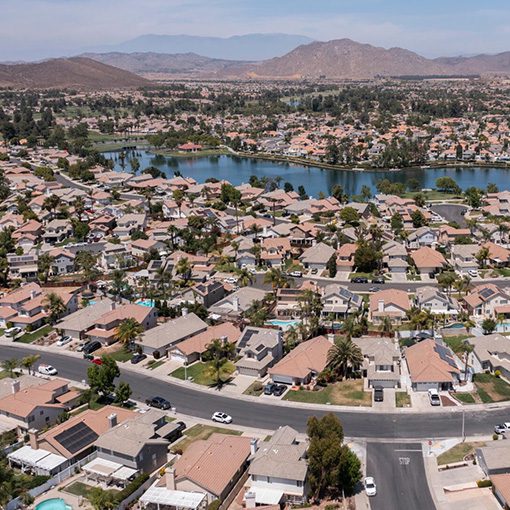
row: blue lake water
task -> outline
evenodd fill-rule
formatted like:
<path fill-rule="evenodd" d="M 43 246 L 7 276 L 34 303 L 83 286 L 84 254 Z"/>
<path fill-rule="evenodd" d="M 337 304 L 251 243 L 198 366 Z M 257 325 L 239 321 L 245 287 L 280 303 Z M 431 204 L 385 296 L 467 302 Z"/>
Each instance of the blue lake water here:
<path fill-rule="evenodd" d="M 141 170 L 151 165 L 163 170 L 170 178 L 177 170 L 184 176 L 193 178 L 199 182 L 203 182 L 209 178 L 224 179 L 236 185 L 248 182 L 251 176 L 274 178 L 278 176 L 282 178 L 281 187 L 285 181 L 291 182 L 296 190 L 300 185 L 304 186 L 307 193 L 312 196 L 317 196 L 321 191 L 327 194 L 335 184 L 340 184 L 348 194 L 359 194 L 363 185 L 369 186 L 374 193 L 376 183 L 385 177 L 393 182 L 407 182 L 411 179 L 417 179 L 422 188 L 434 188 L 436 179 L 443 176 L 452 177 L 463 190 L 472 186 L 485 188 L 488 183 L 495 183 L 501 190 L 510 189 L 510 169 L 494 167 L 432 168 L 423 169 L 411 168 L 398 171 L 362 171 L 334 170 L 232 156 L 190 157 L 168 157 L 156 155 L 146 151 L 136 151 Z M 119 172 L 122 168 L 116 152 L 104 153 L 105 157 L 114 159 L 116 168 Z M 125 170 L 130 170 L 128 161 L 134 154 L 127 152 Z"/>

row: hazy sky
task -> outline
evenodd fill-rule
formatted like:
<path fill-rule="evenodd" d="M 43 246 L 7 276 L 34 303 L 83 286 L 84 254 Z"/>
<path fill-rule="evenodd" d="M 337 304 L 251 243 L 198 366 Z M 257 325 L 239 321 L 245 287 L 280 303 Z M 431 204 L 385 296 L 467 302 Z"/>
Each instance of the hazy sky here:
<path fill-rule="evenodd" d="M 306 35 L 321 40 L 347 37 L 385 47 L 401 46 L 430 57 L 510 50 L 510 0 L 0 0 L 0 60 L 36 59 L 51 56 L 72 55 L 98 45 L 118 43 L 146 33 L 224 36 L 258 32 L 280 32 Z"/>

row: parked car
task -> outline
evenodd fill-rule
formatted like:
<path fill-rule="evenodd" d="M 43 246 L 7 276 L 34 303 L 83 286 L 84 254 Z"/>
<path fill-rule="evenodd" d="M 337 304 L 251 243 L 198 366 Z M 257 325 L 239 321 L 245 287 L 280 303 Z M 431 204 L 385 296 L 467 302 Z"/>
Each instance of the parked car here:
<path fill-rule="evenodd" d="M 317 268 L 313 268 L 311 271 L 312 276 L 313 275 L 316 275 L 318 273 L 318 269 Z"/>
<path fill-rule="evenodd" d="M 476 270 L 469 270 L 468 273 L 469 276 L 475 278 L 479 276 L 479 272 Z"/>
<path fill-rule="evenodd" d="M 18 327 L 10 327 L 12 328 L 5 329 L 4 332 L 5 336 L 10 337 L 14 337 L 18 335 L 18 334 L 22 332 L 22 329 Z"/>
<path fill-rule="evenodd" d="M 103 364 L 103 360 L 100 358 L 93 357 L 90 361 L 94 364 L 100 366 Z"/>
<path fill-rule="evenodd" d="M 221 423 L 228 424 L 232 423 L 232 417 L 229 415 L 225 413 L 221 412 L 215 412 L 212 416 L 212 421 Z"/>
<path fill-rule="evenodd" d="M 273 395 L 278 397 L 284 395 L 282 394 L 286 391 L 287 387 L 286 385 L 280 384 L 281 385 L 276 385 L 276 387 L 273 391 Z"/>
<path fill-rule="evenodd" d="M 429 389 L 428 392 L 429 400 L 431 405 L 434 406 L 440 406 L 441 404 L 441 400 L 439 395 L 436 389 Z"/>
<path fill-rule="evenodd" d="M 224 279 L 224 281 L 225 283 L 232 284 L 232 285 L 237 284 L 238 280 L 238 278 L 232 277 L 228 277 Z"/>
<path fill-rule="evenodd" d="M 146 400 L 146 403 L 148 406 L 160 409 L 165 410 L 171 409 L 171 403 L 163 397 L 156 396 Z"/>
<path fill-rule="evenodd" d="M 147 358 L 147 355 L 146 355 L 142 353 L 137 353 L 132 356 L 131 361 L 132 364 L 136 364 L 142 361 Z"/>
<path fill-rule="evenodd" d="M 175 423 L 178 427 L 177 430 L 182 433 L 187 427 L 185 423 L 183 421 L 179 421 Z"/>
<path fill-rule="evenodd" d="M 90 341 L 84 345 L 82 350 L 84 354 L 90 354 L 101 348 L 102 344 L 98 341 L 96 340 L 92 340 L 94 341 Z"/>
<path fill-rule="evenodd" d="M 505 434 L 506 432 L 510 432 L 510 422 L 504 422 L 506 423 L 496 425 L 494 428 L 494 432 L 497 434 Z"/>
<path fill-rule="evenodd" d="M 376 496 L 377 492 L 375 481 L 373 477 L 366 477 L 364 480 L 364 485 L 366 494 L 370 497 L 375 496 Z"/>
<path fill-rule="evenodd" d="M 277 385 L 273 383 L 269 383 L 264 386 L 264 394 L 267 395 L 272 395 L 277 386 Z"/>
<path fill-rule="evenodd" d="M 376 286 L 372 286 L 367 290 L 370 292 L 378 292 L 379 290 L 380 289 Z"/>
<path fill-rule="evenodd" d="M 383 387 L 382 387 L 379 386 L 374 388 L 374 402 L 383 402 L 384 400 L 384 394 Z"/>
<path fill-rule="evenodd" d="M 303 275 L 301 271 L 293 271 L 289 273 L 289 276 L 296 278 L 301 278 Z"/>
<path fill-rule="evenodd" d="M 369 283 L 368 278 L 362 277 L 355 277 L 351 279 L 351 283 Z"/>
<path fill-rule="evenodd" d="M 372 279 L 372 283 L 377 284 L 385 284 L 385 278 L 381 276 L 380 277 L 376 277 Z"/>
<path fill-rule="evenodd" d="M 82 352 L 84 348 L 87 343 L 88 342 L 82 342 L 79 344 L 78 345 L 76 349 L 77 352 Z"/>
<path fill-rule="evenodd" d="M 38 366 L 38 371 L 40 374 L 47 375 L 57 375 L 58 372 L 57 369 L 50 365 L 44 364 L 42 364 Z"/>
<path fill-rule="evenodd" d="M 58 340 L 56 344 L 58 346 L 63 346 L 71 342 L 72 340 L 72 338 L 71 337 L 66 335 L 67 336 L 60 337 L 62 338 Z"/>

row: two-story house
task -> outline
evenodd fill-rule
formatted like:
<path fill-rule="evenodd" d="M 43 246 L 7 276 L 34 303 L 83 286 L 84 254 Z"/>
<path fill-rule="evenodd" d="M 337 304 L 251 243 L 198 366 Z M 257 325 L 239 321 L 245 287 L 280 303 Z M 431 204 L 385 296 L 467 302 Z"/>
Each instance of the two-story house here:
<path fill-rule="evenodd" d="M 323 308 L 321 314 L 323 318 L 332 318 L 337 319 L 346 317 L 350 314 L 355 313 L 360 310 L 363 304 L 363 300 L 361 296 L 352 292 L 347 288 L 337 284 L 328 284 L 324 289 L 321 300 L 323 304 Z"/>

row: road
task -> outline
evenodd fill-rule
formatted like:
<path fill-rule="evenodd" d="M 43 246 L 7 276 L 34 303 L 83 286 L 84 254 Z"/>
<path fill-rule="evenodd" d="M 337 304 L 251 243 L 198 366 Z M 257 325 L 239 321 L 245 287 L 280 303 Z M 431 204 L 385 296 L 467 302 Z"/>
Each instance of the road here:
<path fill-rule="evenodd" d="M 377 495 L 370 498 L 371 510 L 430 510 L 435 508 L 427 483 L 421 443 L 367 443 L 367 476 L 373 476 L 377 487 Z"/>
<path fill-rule="evenodd" d="M 458 204 L 435 204 L 431 206 L 431 210 L 449 222 L 453 222 L 457 223 L 461 227 L 465 227 L 467 224 L 465 219 L 464 214 L 468 209 L 468 207 L 464 205 Z"/>
<path fill-rule="evenodd" d="M 133 391 L 133 398 L 143 401 L 149 397 L 159 395 L 168 398 L 180 413 L 206 419 L 210 417 L 214 411 L 223 411 L 233 416 L 234 422 L 244 426 L 272 430 L 284 425 L 290 425 L 303 433 L 306 429 L 306 422 L 310 415 L 321 415 L 327 412 L 309 408 L 279 405 L 277 399 L 273 404 L 261 403 L 224 396 L 216 390 L 203 391 L 177 383 L 172 382 L 170 378 L 164 380 L 121 367 L 121 379 L 129 383 Z M 348 411 L 339 411 L 335 408 L 335 412 L 343 423 L 346 436 L 354 438 L 409 439 L 419 439 L 457 437 L 461 435 L 462 413 L 449 411 L 445 412 L 413 413 L 384 413 Z M 70 356 L 18 347 L 1 345 L 0 350 L 0 360 L 23 357 L 32 354 L 41 354 L 41 361 L 55 366 L 62 377 L 79 381 L 86 378 L 86 372 L 89 362 Z M 505 409 L 489 409 L 482 411 L 465 411 L 465 431 L 468 436 L 491 433 L 493 426 L 498 423 L 508 421 L 510 411 Z"/>

